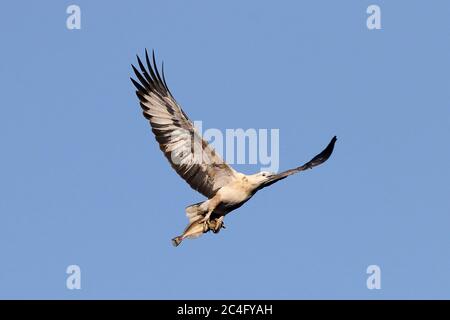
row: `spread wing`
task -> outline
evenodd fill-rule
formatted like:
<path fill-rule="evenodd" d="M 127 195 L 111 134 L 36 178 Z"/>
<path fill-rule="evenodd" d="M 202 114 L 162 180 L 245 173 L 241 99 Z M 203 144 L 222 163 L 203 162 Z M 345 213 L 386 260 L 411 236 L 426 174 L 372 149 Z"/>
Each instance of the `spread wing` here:
<path fill-rule="evenodd" d="M 150 123 L 152 130 L 161 149 L 173 168 L 193 188 L 210 199 L 220 188 L 233 180 L 236 176 L 236 171 L 223 161 L 211 146 L 203 139 L 171 93 L 166 83 L 164 75 L 164 65 L 162 65 L 162 77 L 157 69 L 154 52 L 151 63 L 146 49 L 146 68 L 138 56 L 137 58 L 140 71 L 132 65 L 133 69 L 138 81 L 130 78 L 137 89 L 136 93 L 140 101 L 144 116 Z"/>
<path fill-rule="evenodd" d="M 332 154 L 337 137 L 335 135 L 329 143 L 325 149 L 308 162 L 303 165 L 299 167 L 288 170 L 272 176 L 262 185 L 258 189 L 258 190 L 268 186 L 289 176 L 308 169 L 311 169 L 325 162 Z"/>

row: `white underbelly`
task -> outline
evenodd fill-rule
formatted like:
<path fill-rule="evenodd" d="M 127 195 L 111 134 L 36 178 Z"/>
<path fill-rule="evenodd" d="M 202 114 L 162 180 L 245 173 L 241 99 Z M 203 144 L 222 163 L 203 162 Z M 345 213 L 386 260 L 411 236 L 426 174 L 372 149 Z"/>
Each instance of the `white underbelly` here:
<path fill-rule="evenodd" d="M 250 192 L 244 188 L 242 188 L 238 186 L 225 186 L 218 191 L 222 204 L 226 206 L 231 206 L 236 205 L 245 201 L 249 199 L 251 196 Z"/>

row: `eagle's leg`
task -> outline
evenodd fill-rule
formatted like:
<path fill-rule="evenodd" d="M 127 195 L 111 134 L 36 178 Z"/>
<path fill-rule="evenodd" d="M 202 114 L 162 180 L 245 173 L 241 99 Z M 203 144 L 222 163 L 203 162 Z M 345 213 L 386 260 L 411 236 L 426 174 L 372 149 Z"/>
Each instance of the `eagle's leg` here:
<path fill-rule="evenodd" d="M 221 201 L 219 195 L 215 195 L 215 196 L 207 201 L 207 212 L 205 215 L 199 222 L 204 223 L 204 226 L 205 230 L 209 228 L 208 225 L 209 227 L 210 218 L 212 213 L 220 203 Z"/>
<path fill-rule="evenodd" d="M 209 211 L 208 209 L 208 211 L 204 218 L 202 218 L 199 222 L 199 223 L 203 223 L 203 229 L 205 233 L 208 230 L 211 223 L 210 218 L 213 211 Z"/>

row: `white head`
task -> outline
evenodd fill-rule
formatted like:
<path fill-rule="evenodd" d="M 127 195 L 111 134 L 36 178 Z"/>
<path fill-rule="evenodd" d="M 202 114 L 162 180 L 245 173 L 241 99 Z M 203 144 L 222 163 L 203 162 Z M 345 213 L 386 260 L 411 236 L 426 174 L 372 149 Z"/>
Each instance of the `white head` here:
<path fill-rule="evenodd" d="M 266 181 L 271 177 L 275 174 L 274 173 L 266 171 L 262 171 L 258 173 L 251 175 L 248 176 L 249 180 L 252 184 L 259 185 Z"/>

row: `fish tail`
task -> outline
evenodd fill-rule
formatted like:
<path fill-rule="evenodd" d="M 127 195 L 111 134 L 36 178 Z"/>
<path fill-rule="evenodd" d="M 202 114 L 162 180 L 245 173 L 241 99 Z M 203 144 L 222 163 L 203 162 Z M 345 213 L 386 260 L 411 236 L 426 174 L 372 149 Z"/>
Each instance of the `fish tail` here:
<path fill-rule="evenodd" d="M 183 238 L 182 236 L 178 236 L 174 238 L 173 237 L 172 242 L 173 246 L 176 247 L 182 242 Z"/>

